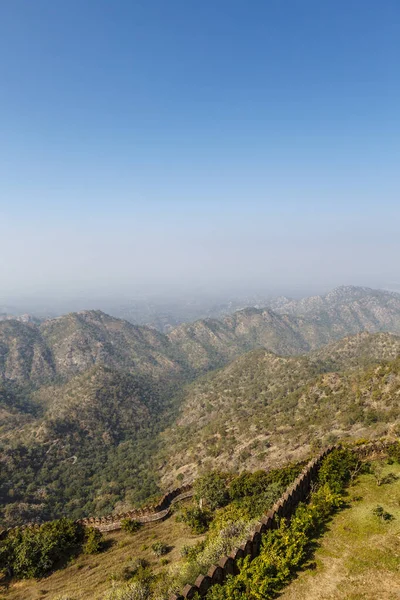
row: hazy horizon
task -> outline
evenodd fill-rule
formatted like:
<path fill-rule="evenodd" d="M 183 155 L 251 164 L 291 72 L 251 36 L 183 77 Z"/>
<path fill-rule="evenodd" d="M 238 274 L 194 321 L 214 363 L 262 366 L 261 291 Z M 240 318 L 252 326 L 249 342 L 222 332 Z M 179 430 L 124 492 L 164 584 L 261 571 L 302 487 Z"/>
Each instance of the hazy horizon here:
<path fill-rule="evenodd" d="M 189 3 L 182 0 L 140 2 L 91 0 L 55 4 L 49 0 L 16 0 L 0 5 L 2 65 L 0 171 L 0 305 L 96 308 L 141 297 L 218 296 L 264 294 L 306 295 L 325 292 L 344 283 L 400 290 L 398 223 L 400 214 L 398 168 L 400 144 L 399 98 L 400 4 L 391 0 L 379 5 L 373 1 L 287 3 L 219 0 L 215 3 Z"/>

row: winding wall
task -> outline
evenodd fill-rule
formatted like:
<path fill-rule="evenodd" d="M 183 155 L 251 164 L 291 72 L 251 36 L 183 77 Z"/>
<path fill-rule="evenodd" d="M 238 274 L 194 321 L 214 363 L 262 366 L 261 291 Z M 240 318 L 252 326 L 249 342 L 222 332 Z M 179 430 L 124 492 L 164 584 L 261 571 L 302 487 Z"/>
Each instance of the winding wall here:
<path fill-rule="evenodd" d="M 115 514 L 97 518 L 93 517 L 86 518 L 79 521 L 82 525 L 94 527 L 104 532 L 117 530 L 121 528 L 121 521 L 127 518 L 134 519 L 142 523 L 147 523 L 159 521 L 164 519 L 169 515 L 172 504 L 193 496 L 192 485 L 186 485 L 175 489 L 164 495 L 158 504 L 145 507 L 142 509 L 135 509 L 125 513 Z"/>
<path fill-rule="evenodd" d="M 102 517 L 89 517 L 76 521 L 87 527 L 94 527 L 103 532 L 113 531 L 121 529 L 121 520 L 128 518 L 134 519 L 142 523 L 149 523 L 164 520 L 170 513 L 171 507 L 176 503 L 180 501 L 193 496 L 192 485 L 185 485 L 169 492 L 162 497 L 158 504 L 147 506 L 141 509 L 134 509 L 124 513 L 112 514 Z M 16 528 L 9 528 L 0 531 L 0 540 L 4 539 L 11 530 Z M 28 523 L 21 528 L 30 527 L 39 527 L 42 523 Z"/>
<path fill-rule="evenodd" d="M 253 560 L 260 552 L 262 534 L 277 527 L 279 518 L 284 517 L 289 518 L 294 512 L 299 503 L 308 499 L 312 483 L 315 479 L 322 461 L 336 446 L 332 446 L 323 451 L 306 466 L 298 477 L 273 507 L 258 523 L 253 533 L 244 544 L 227 556 L 222 557 L 217 564 L 212 565 L 206 575 L 199 575 L 194 585 L 187 584 L 182 592 L 171 596 L 169 600 L 181 600 L 193 598 L 197 593 L 203 598 L 213 585 L 223 583 L 226 577 L 238 573 L 238 561 L 249 555 Z"/>

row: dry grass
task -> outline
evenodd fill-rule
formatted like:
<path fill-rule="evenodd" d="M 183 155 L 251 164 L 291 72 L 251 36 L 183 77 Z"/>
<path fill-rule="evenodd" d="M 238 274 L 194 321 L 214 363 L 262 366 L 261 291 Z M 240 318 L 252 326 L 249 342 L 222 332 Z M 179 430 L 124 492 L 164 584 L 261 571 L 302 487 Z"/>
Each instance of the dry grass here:
<path fill-rule="evenodd" d="M 105 592 L 111 588 L 114 581 L 121 583 L 122 571 L 133 560 L 140 557 L 148 561 L 155 573 L 168 566 L 162 566 L 159 559 L 155 556 L 151 549 L 151 545 L 156 541 L 161 541 L 172 547 L 171 551 L 165 556 L 171 564 L 181 560 L 180 551 L 183 545 L 193 544 L 204 537 L 191 535 L 187 527 L 182 523 L 176 522 L 174 515 L 166 521 L 152 525 L 148 525 L 132 535 L 120 531 L 107 534 L 106 539 L 110 547 L 100 554 L 91 556 L 80 556 L 65 568 L 56 572 L 48 577 L 38 581 L 32 580 L 15 583 L 8 590 L 0 586 L 0 600 L 55 600 L 59 597 L 67 596 L 69 600 L 99 600 L 103 598 Z"/>
<path fill-rule="evenodd" d="M 350 489 L 350 506 L 334 518 L 315 555 L 315 568 L 303 571 L 295 581 L 287 587 L 280 597 L 281 600 L 363 600 L 395 600 L 400 598 L 400 465 L 385 465 L 385 473 L 392 472 L 399 476 L 398 480 L 390 484 L 378 486 L 373 475 L 362 475 L 355 486 Z M 373 509 L 379 504 L 395 518 L 391 521 L 385 523 L 373 514 Z"/>

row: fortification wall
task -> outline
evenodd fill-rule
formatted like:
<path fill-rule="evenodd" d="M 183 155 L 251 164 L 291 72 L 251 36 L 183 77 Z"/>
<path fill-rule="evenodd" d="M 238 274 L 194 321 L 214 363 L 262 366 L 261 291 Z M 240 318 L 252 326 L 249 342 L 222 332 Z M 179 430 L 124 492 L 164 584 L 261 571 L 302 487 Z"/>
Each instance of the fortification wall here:
<path fill-rule="evenodd" d="M 290 518 L 299 503 L 307 499 L 311 489 L 311 484 L 315 479 L 322 461 L 336 446 L 332 446 L 321 452 L 316 458 L 309 462 L 295 481 L 289 487 L 269 512 L 257 524 L 253 533 L 246 542 L 227 556 L 222 557 L 217 564 L 212 565 L 206 575 L 199 575 L 194 585 L 187 584 L 181 593 L 171 595 L 170 600 L 181 600 L 193 598 L 196 593 L 203 597 L 213 585 L 223 583 L 228 575 L 233 575 L 239 573 L 238 560 L 248 556 L 253 560 L 260 552 L 262 534 L 277 527 L 279 518 Z"/>
<path fill-rule="evenodd" d="M 160 521 L 166 518 L 169 514 L 172 506 L 177 502 L 193 496 L 192 485 L 185 485 L 169 492 L 163 496 L 157 504 L 147 506 L 141 509 L 134 509 L 124 513 L 112 514 L 102 517 L 89 517 L 76 521 L 87 527 L 94 527 L 103 532 L 112 531 L 121 529 L 121 520 L 128 518 L 134 519 L 142 523 L 148 523 Z M 16 528 L 8 528 L 0 532 L 0 540 L 4 539 L 11 530 Z M 20 528 L 33 527 L 39 527 L 41 524 L 31 523 L 27 523 Z"/>
<path fill-rule="evenodd" d="M 173 504 L 180 501 L 193 496 L 192 484 L 189 484 L 172 490 L 163 496 L 157 504 L 147 506 L 141 509 L 134 509 L 125 513 L 113 514 L 102 517 L 90 517 L 77 521 L 85 526 L 92 526 L 104 532 L 117 530 L 121 528 L 121 521 L 126 518 L 134 519 L 144 523 L 148 523 L 160 521 L 166 518 L 169 514 Z M 363 444 L 352 446 L 352 449 L 360 459 L 371 457 L 380 457 L 385 456 L 389 448 L 397 442 L 382 440 L 372 440 Z M 5 538 L 8 532 L 15 528 L 10 528 L 0 531 L 0 540 Z M 40 525 L 33 523 L 27 523 L 21 527 L 35 527 Z"/>
<path fill-rule="evenodd" d="M 365 458 L 381 458 L 387 455 L 389 449 L 399 444 L 395 442 L 387 440 L 372 440 L 359 445 L 352 446 L 353 451 L 361 460 Z"/>
<path fill-rule="evenodd" d="M 91 517 L 78 521 L 85 526 L 91 526 L 96 528 L 103 532 L 117 530 L 121 528 L 121 521 L 127 518 L 136 520 L 142 523 L 156 522 L 166 518 L 170 512 L 171 506 L 177 502 L 191 497 L 193 493 L 191 485 L 186 485 L 175 489 L 165 494 L 157 504 L 148 506 L 141 509 L 134 509 L 125 513 L 113 514 L 99 518 Z"/>

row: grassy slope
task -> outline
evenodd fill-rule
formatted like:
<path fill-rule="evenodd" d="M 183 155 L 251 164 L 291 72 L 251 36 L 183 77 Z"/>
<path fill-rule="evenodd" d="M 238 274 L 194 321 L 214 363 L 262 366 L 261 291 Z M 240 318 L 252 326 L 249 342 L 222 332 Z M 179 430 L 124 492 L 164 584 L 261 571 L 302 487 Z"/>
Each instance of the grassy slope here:
<path fill-rule="evenodd" d="M 187 526 L 177 522 L 173 517 L 163 522 L 145 527 L 135 534 L 131 535 L 120 531 L 106 534 L 106 540 L 112 547 L 100 554 L 88 556 L 83 555 L 79 557 L 65 568 L 42 580 L 31 580 L 15 583 L 7 591 L 0 586 L 0 600 L 55 600 L 61 597 L 70 600 L 99 600 L 103 598 L 105 592 L 111 589 L 114 580 L 119 584 L 123 583 L 122 576 L 122 570 L 139 557 L 147 560 L 154 571 L 158 572 L 162 567 L 160 561 L 151 550 L 151 545 L 156 541 L 160 541 L 169 545 L 173 549 L 165 556 L 171 564 L 181 560 L 180 550 L 185 545 L 191 545 L 205 537 L 191 534 Z"/>
<path fill-rule="evenodd" d="M 392 600 L 400 598 L 400 469 L 400 465 L 386 465 L 384 473 L 394 472 L 399 478 L 393 483 L 378 487 L 374 475 L 362 475 L 354 487 L 350 488 L 350 497 L 363 497 L 358 501 L 351 501 L 350 507 L 335 516 L 315 555 L 316 568 L 302 572 L 297 579 L 280 596 L 281 600 L 355 600 Z M 378 504 L 395 517 L 393 521 L 385 523 L 371 513 Z"/>
<path fill-rule="evenodd" d="M 378 487 L 374 475 L 362 475 L 355 486 L 350 488 L 350 506 L 334 517 L 315 554 L 316 568 L 304 571 L 279 597 L 283 600 L 362 600 L 393 600 L 400 596 L 400 465 L 385 465 L 384 473 L 394 472 L 399 479 L 393 483 Z M 146 527 L 134 535 L 117 532 L 106 535 L 111 548 L 99 555 L 80 557 L 65 568 L 40 581 L 27 581 L 16 583 L 8 591 L 0 586 L 0 600 L 55 600 L 60 597 L 67 597 L 74 600 L 101 600 L 105 591 L 111 588 L 113 579 L 120 584 L 123 568 L 139 557 L 147 559 L 156 572 L 163 568 L 160 561 L 151 551 L 151 544 L 155 541 L 167 542 L 172 548 L 167 557 L 169 565 L 180 560 L 180 550 L 184 544 L 193 544 L 204 536 L 192 536 L 185 525 L 172 518 L 164 522 Z M 371 511 L 379 504 L 396 518 L 390 523 L 381 522 Z"/>

